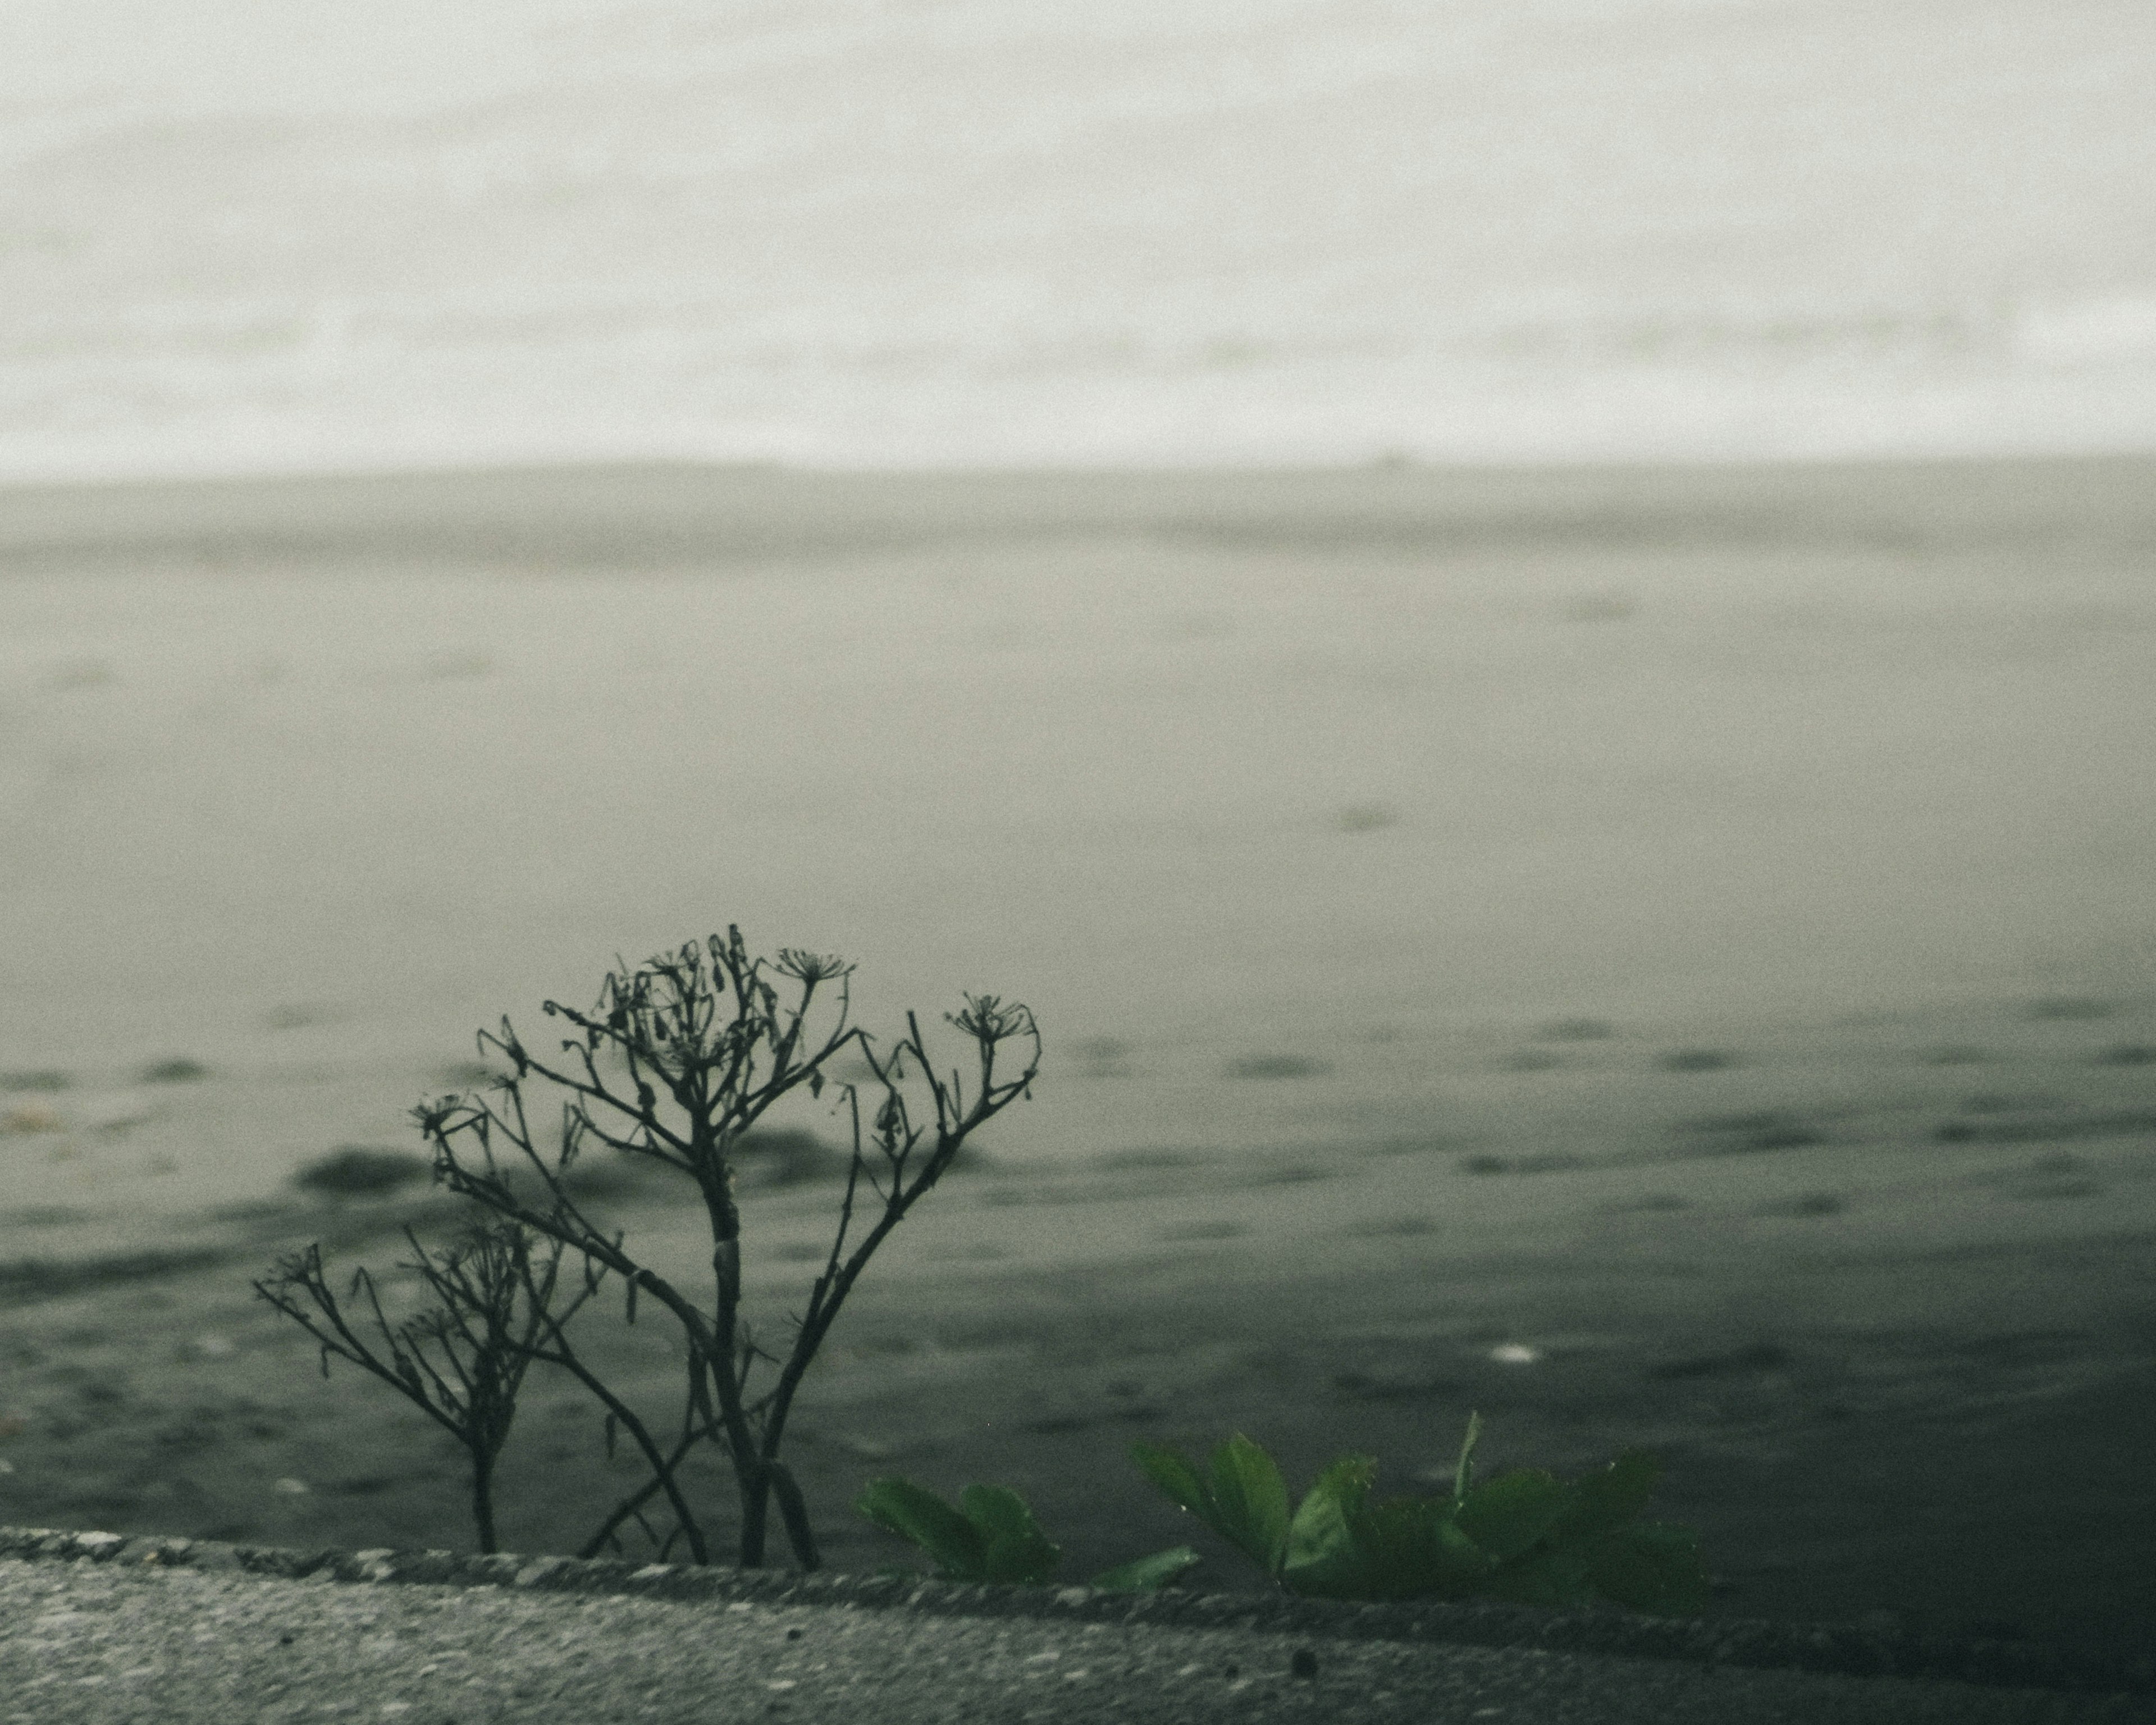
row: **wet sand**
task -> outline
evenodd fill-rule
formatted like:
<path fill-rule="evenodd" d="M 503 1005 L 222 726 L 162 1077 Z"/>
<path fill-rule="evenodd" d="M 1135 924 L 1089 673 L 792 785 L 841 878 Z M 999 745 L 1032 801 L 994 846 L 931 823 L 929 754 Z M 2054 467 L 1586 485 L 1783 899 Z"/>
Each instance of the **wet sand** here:
<path fill-rule="evenodd" d="M 1297 1476 L 1353 1447 L 1404 1489 L 1449 1460 L 1470 1407 L 1484 1413 L 1490 1459 L 1577 1468 L 1641 1441 L 1668 1460 L 1659 1512 L 1698 1524 L 1732 1614 L 1840 1617 L 1876 1608 L 2112 1644 L 2147 1635 L 2156 1068 L 2151 470 L 2106 463 L 1697 475 L 849 480 L 685 473 L 19 496 L 0 510 L 0 751 L 11 904 L 1 1012 L 0 1520 L 296 1543 L 444 1545 L 469 1539 L 454 1455 L 384 1390 L 314 1357 L 245 1287 L 278 1249 L 326 1236 L 337 1263 L 393 1261 L 400 1203 L 318 1204 L 290 1177 L 339 1143 L 409 1144 L 402 1110 L 461 1081 L 474 1027 L 588 991 L 608 961 L 738 919 L 757 945 L 813 944 L 860 957 L 868 1021 L 988 987 L 1035 1005 L 1050 1049 L 1042 1085 L 892 1243 L 808 1393 L 794 1451 L 834 1566 L 898 1557 L 843 1505 L 875 1473 L 1025 1491 L 1080 1574 L 1184 1534 L 1121 1454 L 1131 1437 L 1260 1436 Z M 509 1545 L 572 1548 L 614 1489 L 578 1393 L 534 1382 L 504 1497 Z M 777 1326 L 829 1194 L 808 1189 L 754 1200 L 751 1271 Z M 696 1241 L 655 1192 L 622 1198 L 623 1225 L 685 1266 Z M 619 1368 L 665 1404 L 663 1332 L 644 1322 Z"/>

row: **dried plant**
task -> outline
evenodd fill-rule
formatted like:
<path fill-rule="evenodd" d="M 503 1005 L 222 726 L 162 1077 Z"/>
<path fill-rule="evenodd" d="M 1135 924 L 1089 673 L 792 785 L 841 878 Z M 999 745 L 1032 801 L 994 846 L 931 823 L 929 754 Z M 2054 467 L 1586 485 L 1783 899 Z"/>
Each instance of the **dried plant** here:
<path fill-rule="evenodd" d="M 516 1223 L 473 1228 L 446 1249 L 429 1253 L 407 1229 L 416 1257 L 401 1266 L 418 1275 L 440 1303 L 396 1323 L 385 1314 L 375 1281 L 365 1268 L 356 1271 L 341 1302 L 326 1279 L 318 1244 L 281 1259 L 269 1277 L 253 1283 L 257 1293 L 316 1337 L 325 1378 L 332 1353 L 356 1363 L 395 1388 L 459 1440 L 470 1461 L 472 1508 L 482 1551 L 497 1550 L 491 1491 L 496 1462 L 511 1432 L 519 1390 L 542 1333 L 558 1337 L 561 1327 L 597 1287 L 593 1281 L 559 1314 L 550 1312 L 563 1246 L 553 1243 L 534 1269 L 532 1237 Z M 346 1314 L 345 1306 L 363 1307 L 385 1353 L 378 1353 Z"/>
<path fill-rule="evenodd" d="M 1040 1067 L 1040 1036 L 1027 1008 L 975 995 L 945 1019 L 972 1048 L 973 1074 L 938 1067 L 915 1014 L 887 1051 L 850 1021 L 850 966 L 832 957 L 783 948 L 775 962 L 750 958 L 737 927 L 609 974 L 590 1011 L 544 1004 L 571 1032 L 552 1058 L 528 1048 L 506 1019 L 479 1045 L 510 1068 L 490 1088 L 423 1104 L 413 1115 L 434 1153 L 435 1179 L 491 1214 L 502 1258 L 459 1258 L 471 1273 L 427 1275 L 448 1308 L 437 1328 L 399 1329 L 387 1365 L 357 1343 L 324 1281 L 316 1248 L 285 1262 L 258 1291 L 314 1332 L 326 1349 L 374 1371 L 455 1432 L 490 1478 L 526 1366 L 541 1362 L 574 1377 L 603 1406 L 609 1452 L 625 1431 L 645 1461 L 649 1476 L 621 1500 L 583 1549 L 588 1557 L 613 1544 L 633 1519 L 665 1554 L 679 1539 L 697 1563 L 711 1561 L 711 1542 L 680 1479 L 683 1462 L 700 1444 L 716 1444 L 728 1459 L 737 1496 L 737 1563 L 752 1568 L 765 1563 L 769 1507 L 775 1498 L 796 1563 L 812 1569 L 820 1562 L 806 1502 L 779 1452 L 802 1378 L 874 1253 L 919 1199 L 936 1185 L 975 1130 L 1029 1091 Z M 831 1245 L 783 1357 L 757 1346 L 743 1312 L 737 1162 L 744 1138 L 776 1104 L 798 1091 L 821 1096 L 830 1065 L 851 1047 L 868 1076 L 836 1088 L 853 1139 Z M 639 1260 L 583 1208 L 578 1159 L 594 1150 L 666 1169 L 685 1182 L 704 1209 L 712 1243 L 710 1293 L 701 1299 Z M 674 1319 L 686 1347 L 680 1426 L 665 1443 L 578 1355 L 564 1326 L 610 1274 L 623 1281 L 629 1322 L 646 1297 Z M 488 1371 L 456 1382 L 458 1401 L 417 1361 L 417 1337 L 456 1337 Z M 583 1261 L 583 1289 L 564 1312 L 551 1310 L 559 1257 L 567 1250 Z M 558 1121 L 542 1132 L 530 1106 L 542 1090 L 560 1098 Z M 660 1497 L 674 1523 L 662 1536 L 646 1517 Z M 475 1483 L 482 1540 L 491 1549 L 491 1516 Z M 389 1334 L 363 1271 L 354 1282 Z M 543 1240 L 552 1255 L 535 1263 L 531 1247 Z"/>

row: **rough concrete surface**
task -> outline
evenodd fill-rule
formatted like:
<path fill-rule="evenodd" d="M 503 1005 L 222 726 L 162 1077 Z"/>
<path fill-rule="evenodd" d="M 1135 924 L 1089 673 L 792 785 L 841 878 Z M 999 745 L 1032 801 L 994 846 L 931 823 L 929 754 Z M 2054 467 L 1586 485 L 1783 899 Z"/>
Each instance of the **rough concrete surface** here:
<path fill-rule="evenodd" d="M 502 1721 L 861 1721 L 916 1725 L 934 1721 L 1534 1721 L 1538 1725 L 1688 1725 L 1688 1722 L 2156 1722 L 2156 1681 L 2142 1667 L 2096 1668 L 2024 1650 L 1741 1625 L 1664 1625 L 1489 1608 L 1366 1608 L 1261 1600 L 961 1588 L 912 1582 L 430 1553 L 306 1553 L 101 1535 L 0 1529 L 0 1725 L 351 1718 L 439 1725 Z"/>

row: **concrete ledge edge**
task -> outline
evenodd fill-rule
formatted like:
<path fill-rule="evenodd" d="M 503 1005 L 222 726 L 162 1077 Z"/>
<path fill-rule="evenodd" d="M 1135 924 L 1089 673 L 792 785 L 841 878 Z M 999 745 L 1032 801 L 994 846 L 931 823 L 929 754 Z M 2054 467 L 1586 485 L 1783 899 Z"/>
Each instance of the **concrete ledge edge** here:
<path fill-rule="evenodd" d="M 1791 1625 L 1749 1620 L 1665 1620 L 1604 1611 L 1566 1612 L 1498 1602 L 1358 1604 L 1254 1595 L 1106 1593 L 1086 1588 L 976 1586 L 912 1579 L 498 1553 L 483 1556 L 443 1550 L 305 1551 L 166 1537 L 0 1527 L 0 1559 L 145 1565 L 359 1584 L 415 1584 L 648 1597 L 671 1601 L 909 1610 L 931 1615 L 1234 1630 L 1301 1638 L 1532 1647 L 1567 1653 L 1847 1675 L 1958 1681 L 1990 1686 L 2135 1694 L 2156 1693 L 2156 1658 L 2104 1657 L 2031 1642 L 1957 1639 L 1851 1625 Z"/>

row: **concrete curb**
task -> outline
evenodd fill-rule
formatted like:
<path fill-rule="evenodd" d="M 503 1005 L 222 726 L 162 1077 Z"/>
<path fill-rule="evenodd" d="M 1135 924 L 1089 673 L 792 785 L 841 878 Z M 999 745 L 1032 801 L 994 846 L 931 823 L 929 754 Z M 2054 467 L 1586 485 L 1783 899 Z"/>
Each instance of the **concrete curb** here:
<path fill-rule="evenodd" d="M 2019 1641 L 1958 1640 L 1856 1625 L 1789 1625 L 1745 1620 L 1661 1620 L 1605 1612 L 1558 1612 L 1496 1602 L 1362 1604 L 1250 1595 L 1106 1593 L 1090 1589 L 970 1586 L 919 1579 L 497 1554 L 485 1557 L 444 1551 L 303 1551 L 170 1538 L 0 1527 L 0 1559 L 149 1564 L 358 1584 L 425 1584 L 703 1601 L 901 1609 L 926 1615 L 1240 1630 L 1301 1638 L 1539 1648 L 1569 1653 L 1851 1676 L 1953 1680 L 1985 1686 L 2116 1694 L 2156 1694 L 2156 1658 L 2106 1657 Z"/>

